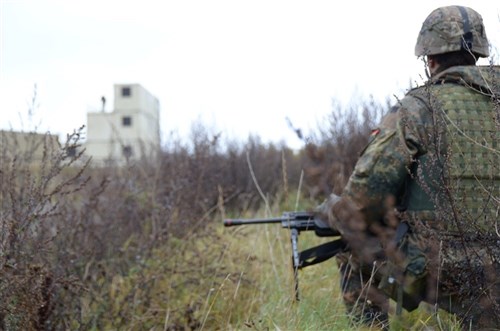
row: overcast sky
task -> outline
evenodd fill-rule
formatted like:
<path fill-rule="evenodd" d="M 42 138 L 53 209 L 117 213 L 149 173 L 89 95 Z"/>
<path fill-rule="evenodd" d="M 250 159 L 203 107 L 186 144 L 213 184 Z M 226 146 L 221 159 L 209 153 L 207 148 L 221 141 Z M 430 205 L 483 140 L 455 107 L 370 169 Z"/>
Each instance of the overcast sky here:
<path fill-rule="evenodd" d="M 184 136 L 189 132 L 192 122 L 198 120 L 223 132 L 226 137 L 247 137 L 249 133 L 259 134 L 265 142 L 285 140 L 290 146 L 300 146 L 299 142 L 287 125 L 286 118 L 306 130 L 315 127 L 332 109 L 332 98 L 347 104 L 353 96 L 362 99 L 372 95 L 379 101 L 394 95 L 401 97 L 412 79 L 420 82 L 424 64 L 414 56 L 414 45 L 423 20 L 435 8 L 443 5 L 458 4 L 473 7 L 483 16 L 488 36 L 493 46 L 500 47 L 500 1 L 298 1 L 289 0 L 215 1 L 210 0 L 148 1 L 105 1 L 0 0 L 0 106 L 1 112 L 0 129 L 21 129 L 20 114 L 27 129 L 26 113 L 36 83 L 38 106 L 34 115 L 35 123 L 41 123 L 40 130 L 64 134 L 86 123 L 86 112 L 101 110 L 100 97 L 106 96 L 108 112 L 112 110 L 113 83 L 139 83 L 159 99 L 161 110 L 161 127 L 164 140 L 172 131 Z M 498 64 L 498 50 L 494 50 L 494 61 Z"/>

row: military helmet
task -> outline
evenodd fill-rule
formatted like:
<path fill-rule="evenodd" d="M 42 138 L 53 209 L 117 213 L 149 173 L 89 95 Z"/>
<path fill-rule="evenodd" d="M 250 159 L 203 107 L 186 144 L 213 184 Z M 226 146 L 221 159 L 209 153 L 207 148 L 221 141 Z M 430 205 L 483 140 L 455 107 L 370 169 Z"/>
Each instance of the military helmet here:
<path fill-rule="evenodd" d="M 448 6 L 435 9 L 425 20 L 420 31 L 415 48 L 415 56 L 434 55 L 457 51 L 464 49 L 469 50 L 481 57 L 489 57 L 489 45 L 486 34 L 481 15 L 471 8 L 460 6 Z"/>

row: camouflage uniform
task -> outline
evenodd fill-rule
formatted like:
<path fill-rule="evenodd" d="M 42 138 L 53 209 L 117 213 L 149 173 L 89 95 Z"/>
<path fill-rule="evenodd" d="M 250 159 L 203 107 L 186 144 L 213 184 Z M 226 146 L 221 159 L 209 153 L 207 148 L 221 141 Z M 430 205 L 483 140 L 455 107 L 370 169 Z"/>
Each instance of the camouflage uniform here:
<path fill-rule="evenodd" d="M 454 66 L 432 77 L 424 86 L 411 90 L 385 117 L 378 128 L 373 131 L 372 138 L 362 153 L 340 200 L 330 206 L 329 217 L 332 226 L 338 229 L 349 244 L 354 258 L 349 262 L 353 269 L 371 277 L 374 289 L 374 297 L 383 293 L 396 300 L 406 309 L 413 310 L 424 300 L 456 314 L 465 323 L 471 323 L 476 327 L 500 327 L 500 242 L 498 214 L 500 207 L 500 87 L 500 69 L 494 67 Z M 481 17 L 470 8 L 451 6 L 437 9 L 425 20 L 416 48 L 417 56 L 447 53 L 465 48 L 480 56 L 488 56 L 487 41 Z M 388 308 L 384 300 L 379 300 L 381 312 Z"/>

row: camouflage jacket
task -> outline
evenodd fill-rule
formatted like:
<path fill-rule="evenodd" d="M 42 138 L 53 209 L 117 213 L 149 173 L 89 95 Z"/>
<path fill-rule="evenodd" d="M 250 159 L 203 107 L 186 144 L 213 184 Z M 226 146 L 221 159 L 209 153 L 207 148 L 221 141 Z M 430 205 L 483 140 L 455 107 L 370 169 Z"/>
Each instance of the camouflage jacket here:
<path fill-rule="evenodd" d="M 471 218 L 494 220 L 499 207 L 500 173 L 500 72 L 499 67 L 459 66 L 447 69 L 429 80 L 425 85 L 412 90 L 386 115 L 378 127 L 372 131 L 371 140 L 362 152 L 342 196 L 360 216 L 368 227 L 375 222 L 388 222 L 387 213 L 392 207 L 447 228 L 451 218 L 470 221 Z M 458 224 L 453 224 L 453 231 L 457 230 Z"/>

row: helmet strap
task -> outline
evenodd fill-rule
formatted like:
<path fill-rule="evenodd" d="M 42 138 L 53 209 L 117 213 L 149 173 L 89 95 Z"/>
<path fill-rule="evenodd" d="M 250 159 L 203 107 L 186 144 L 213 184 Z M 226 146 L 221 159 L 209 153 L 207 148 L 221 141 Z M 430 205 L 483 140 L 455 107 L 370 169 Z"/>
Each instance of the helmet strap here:
<path fill-rule="evenodd" d="M 469 18 L 466 9 L 462 6 L 457 6 L 459 10 L 463 20 L 463 27 L 464 33 L 462 36 L 462 41 L 461 46 L 462 50 L 466 50 L 470 52 L 472 47 L 473 39 L 473 35 L 470 28 Z"/>

